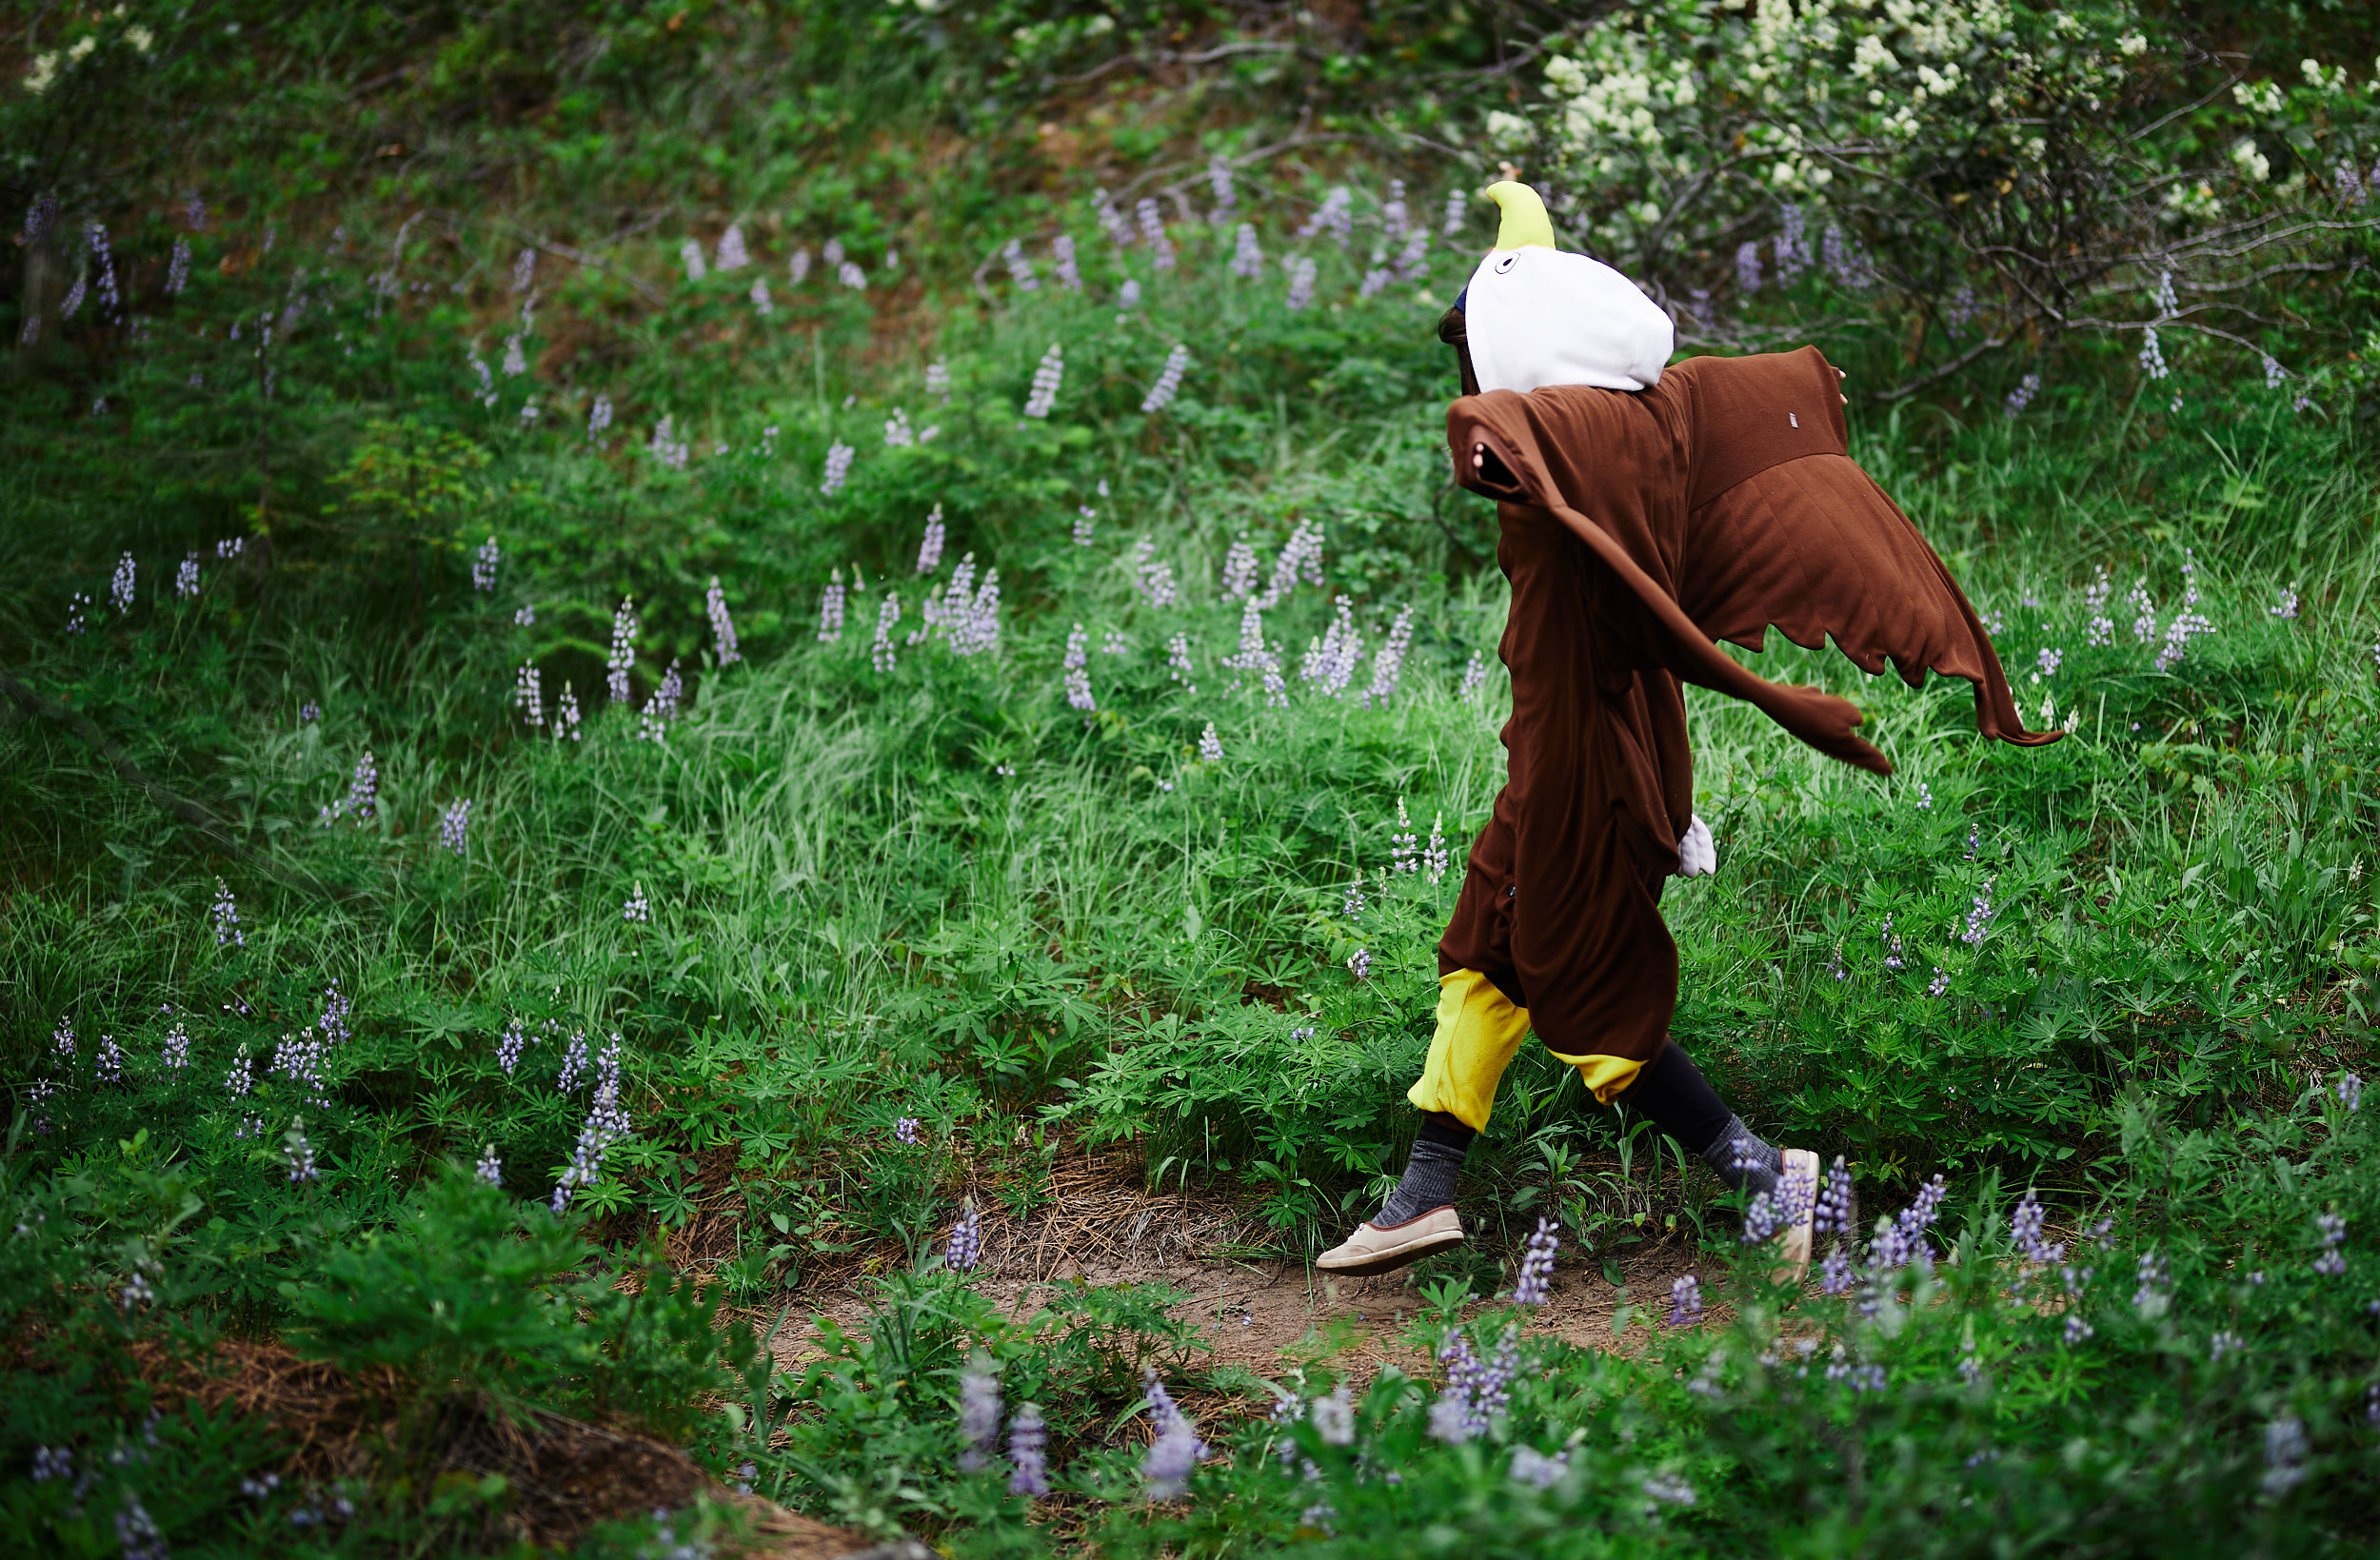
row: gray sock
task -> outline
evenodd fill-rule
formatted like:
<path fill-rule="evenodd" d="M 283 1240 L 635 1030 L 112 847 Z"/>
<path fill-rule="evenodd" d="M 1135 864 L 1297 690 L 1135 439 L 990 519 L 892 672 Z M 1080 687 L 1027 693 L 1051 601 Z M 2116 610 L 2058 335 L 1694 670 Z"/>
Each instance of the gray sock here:
<path fill-rule="evenodd" d="M 1753 1134 L 1739 1117 L 1732 1115 L 1718 1137 L 1701 1156 L 1730 1188 L 1755 1194 L 1773 1191 L 1783 1174 L 1782 1152 Z"/>
<path fill-rule="evenodd" d="M 1455 1201 L 1457 1176 L 1465 1156 L 1463 1151 L 1424 1138 L 1416 1141 L 1401 1181 L 1371 1222 L 1379 1229 L 1398 1225 Z"/>

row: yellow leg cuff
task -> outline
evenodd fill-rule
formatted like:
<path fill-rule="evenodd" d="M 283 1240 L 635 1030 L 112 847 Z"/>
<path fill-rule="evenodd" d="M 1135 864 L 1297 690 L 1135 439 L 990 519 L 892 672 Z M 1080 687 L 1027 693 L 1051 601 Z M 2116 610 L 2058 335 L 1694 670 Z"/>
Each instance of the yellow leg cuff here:
<path fill-rule="evenodd" d="M 1570 1056 L 1553 1052 L 1557 1059 L 1577 1069 L 1582 1082 L 1597 1101 L 1607 1104 L 1632 1085 L 1645 1063 L 1636 1060 L 1603 1055 Z"/>
<path fill-rule="evenodd" d="M 1476 971 L 1459 970 L 1441 977 L 1436 1028 L 1421 1077 L 1409 1089 L 1408 1099 L 1421 1111 L 1449 1113 L 1476 1131 L 1485 1130 L 1500 1078 L 1531 1027 L 1527 1011 L 1515 1006 L 1487 977 Z"/>

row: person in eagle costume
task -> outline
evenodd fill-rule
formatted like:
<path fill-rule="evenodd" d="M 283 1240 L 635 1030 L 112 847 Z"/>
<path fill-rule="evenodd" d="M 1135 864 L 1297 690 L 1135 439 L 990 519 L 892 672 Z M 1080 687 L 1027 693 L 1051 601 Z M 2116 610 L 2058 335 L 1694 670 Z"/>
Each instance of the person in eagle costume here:
<path fill-rule="evenodd" d="M 1980 732 L 2021 746 L 2046 744 L 2063 734 L 2025 729 L 1987 632 L 1926 540 L 1848 452 L 1839 374 L 1817 349 L 1668 363 L 1675 338 L 1669 316 L 1619 273 L 1581 254 L 1557 252 L 1542 201 L 1527 185 L 1503 181 L 1486 191 L 1501 209 L 1500 234 L 1439 328 L 1457 349 L 1464 393 L 1446 417 L 1456 480 L 1497 503 L 1499 564 L 1512 589 L 1499 655 L 1511 674 L 1507 780 L 1475 846 L 1439 952 L 1438 1023 L 1421 1076 L 1407 1096 L 1424 1115 L 1405 1175 L 1379 1213 L 1316 1262 L 1326 1274 L 1383 1274 L 1465 1239 L 1452 1202 L 1468 1143 L 1486 1126 L 1500 1076 L 1531 1029 L 1597 1099 L 1637 1109 L 1735 1189 L 1769 1195 L 1787 1273 L 1807 1271 L 1818 1169 L 1815 1153 L 1768 1144 L 1731 1112 L 1667 1032 L 1676 1006 L 1679 959 L 1658 908 L 1665 879 L 1716 870 L 1712 833 L 1696 815 L 1682 686 L 1688 682 L 1748 701 L 1817 751 L 1883 776 L 1891 764 L 1855 732 L 1862 716 L 1843 698 L 1761 680 L 1718 647 L 1722 641 L 1757 652 L 1771 625 L 1806 648 L 1835 643 L 1871 676 L 1891 664 L 1914 687 L 1929 669 L 1973 682 Z"/>

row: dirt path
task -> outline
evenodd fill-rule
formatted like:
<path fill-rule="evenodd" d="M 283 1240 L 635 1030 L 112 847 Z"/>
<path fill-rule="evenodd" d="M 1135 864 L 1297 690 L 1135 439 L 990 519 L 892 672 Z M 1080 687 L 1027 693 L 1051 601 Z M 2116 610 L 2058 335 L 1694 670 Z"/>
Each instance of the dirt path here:
<path fill-rule="evenodd" d="M 1233 1255 L 1259 1247 L 1261 1234 L 1246 1226 L 1244 1209 L 1148 1195 L 1126 1167 L 1093 1156 L 1060 1168 L 1051 1202 L 1023 1219 L 986 1216 L 976 1287 L 1014 1313 L 1031 1312 L 1061 1283 L 1166 1283 L 1189 1294 L 1174 1314 L 1198 1328 L 1212 1351 L 1203 1358 L 1276 1377 L 1301 1346 L 1306 1352 L 1335 1332 L 1347 1342 L 1337 1368 L 1366 1378 L 1390 1361 L 1414 1373 L 1436 1369 L 1401 1336 L 1424 1303 L 1413 1270 L 1368 1279 L 1331 1279 L 1304 1263 Z M 1558 1267 L 1535 1326 L 1583 1347 L 1610 1349 L 1616 1343 L 1610 1326 L 1622 1295 L 1597 1265 Z M 794 1297 L 795 1316 L 774 1346 L 781 1368 L 795 1369 L 818 1355 L 816 1323 L 828 1316 L 847 1332 L 866 1326 L 870 1283 L 857 1273 L 814 1282 Z M 1622 1259 L 1621 1276 L 1637 1317 L 1666 1315 L 1673 1279 L 1698 1269 L 1693 1253 L 1673 1243 Z"/>

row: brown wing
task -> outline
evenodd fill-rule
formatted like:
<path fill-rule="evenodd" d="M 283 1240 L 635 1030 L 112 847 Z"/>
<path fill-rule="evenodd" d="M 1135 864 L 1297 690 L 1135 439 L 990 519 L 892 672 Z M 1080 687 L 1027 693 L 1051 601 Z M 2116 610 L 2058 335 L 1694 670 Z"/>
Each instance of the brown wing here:
<path fill-rule="evenodd" d="M 2020 745 L 2043 745 L 2062 734 L 2027 731 L 1987 631 L 1930 545 L 1873 479 L 1845 454 L 1813 454 L 1768 466 L 1698 506 L 1689 516 L 1685 556 L 1693 562 L 1679 572 L 1679 605 L 1706 635 L 1759 650 L 1772 624 L 1796 644 L 1820 649 L 1831 636 L 1843 654 L 1873 676 L 1889 662 L 1911 686 L 1920 685 L 1928 669 L 1974 684 L 1980 732 Z"/>
<path fill-rule="evenodd" d="M 1522 394 L 1501 390 L 1460 399 L 1449 409 L 1448 431 L 1458 482 L 1490 497 L 1542 507 L 1580 538 L 1643 609 L 1642 650 L 1679 679 L 1753 703 L 1793 735 L 1824 753 L 1882 775 L 1892 771 L 1882 755 L 1854 733 L 1864 718 L 1853 703 L 1820 690 L 1768 682 L 1731 659 L 1681 608 L 1675 596 L 1673 562 L 1683 563 L 1686 484 L 1682 431 L 1677 419 L 1650 394 L 1563 387 Z"/>

